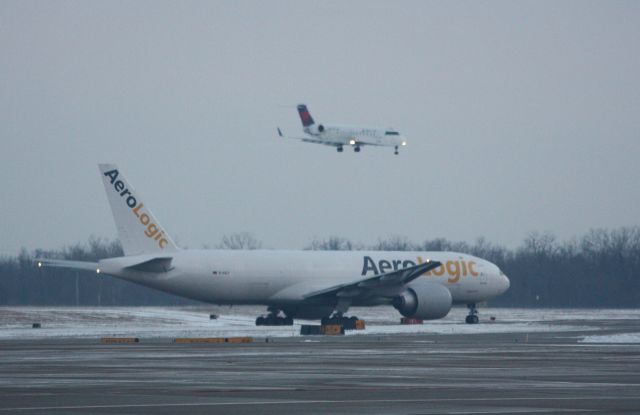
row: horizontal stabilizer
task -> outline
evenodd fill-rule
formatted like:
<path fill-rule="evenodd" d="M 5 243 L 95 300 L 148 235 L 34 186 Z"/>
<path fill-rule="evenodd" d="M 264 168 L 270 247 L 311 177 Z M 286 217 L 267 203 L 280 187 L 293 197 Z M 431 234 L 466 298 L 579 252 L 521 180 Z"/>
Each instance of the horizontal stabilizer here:
<path fill-rule="evenodd" d="M 68 260 L 53 259 L 45 258 L 36 258 L 35 262 L 38 267 L 55 268 L 62 268 L 82 270 L 97 272 L 99 267 L 97 262 L 74 261 Z"/>
<path fill-rule="evenodd" d="M 133 269 L 138 271 L 147 272 L 152 272 L 156 273 L 161 272 L 167 272 L 172 269 L 171 263 L 172 261 L 172 257 L 157 257 L 132 265 L 127 266 L 124 268 Z"/>

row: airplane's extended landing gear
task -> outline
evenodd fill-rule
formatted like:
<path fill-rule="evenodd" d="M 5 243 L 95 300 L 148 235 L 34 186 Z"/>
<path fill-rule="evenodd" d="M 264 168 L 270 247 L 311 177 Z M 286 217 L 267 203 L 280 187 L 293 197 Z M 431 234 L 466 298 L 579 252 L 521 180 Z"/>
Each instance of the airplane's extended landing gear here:
<path fill-rule="evenodd" d="M 354 152 L 360 152 L 360 146 L 356 145 L 354 148 Z"/>
<path fill-rule="evenodd" d="M 268 316 L 259 316 L 255 322 L 256 326 L 289 326 L 293 325 L 293 318 L 286 316 L 279 316 L 279 309 L 268 307 Z"/>
<path fill-rule="evenodd" d="M 466 316 L 465 321 L 468 324 L 478 324 L 479 322 L 478 311 L 475 303 L 469 303 L 471 304 L 467 304 L 467 306 L 469 310 L 469 315 Z"/>
<path fill-rule="evenodd" d="M 395 146 L 395 149 L 394 154 L 397 155 L 399 154 L 398 147 L 399 146 Z"/>
<path fill-rule="evenodd" d="M 343 152 L 343 146 L 338 146 L 337 148 L 337 152 Z"/>
<path fill-rule="evenodd" d="M 349 317 L 343 316 L 342 313 L 336 313 L 329 317 L 324 317 L 320 320 L 322 325 L 342 325 L 346 329 L 354 329 L 357 321 L 359 320 L 356 316 Z"/>

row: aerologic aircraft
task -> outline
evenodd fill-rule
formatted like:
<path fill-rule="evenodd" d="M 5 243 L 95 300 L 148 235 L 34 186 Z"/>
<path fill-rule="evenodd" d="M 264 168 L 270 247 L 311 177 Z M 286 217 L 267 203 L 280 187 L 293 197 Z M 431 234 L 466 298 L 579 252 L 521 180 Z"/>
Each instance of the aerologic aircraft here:
<path fill-rule="evenodd" d="M 353 125 L 323 124 L 316 124 L 309 112 L 305 104 L 299 104 L 297 108 L 303 127 L 303 131 L 308 135 L 304 137 L 286 137 L 278 126 L 277 130 L 280 137 L 297 139 L 305 142 L 321 144 L 336 147 L 338 152 L 342 152 L 345 146 L 352 146 L 355 152 L 359 152 L 361 148 L 366 145 L 373 146 L 390 146 L 395 148 L 394 153 L 397 155 L 400 146 L 406 146 L 408 141 L 397 131 L 391 128 L 370 127 Z"/>
<path fill-rule="evenodd" d="M 35 259 L 39 267 L 62 267 L 104 274 L 193 299 L 221 305 L 267 305 L 268 314 L 257 318 L 256 325 L 291 325 L 294 318 L 322 319 L 323 323 L 342 324 L 347 318 L 345 314 L 351 306 L 394 306 L 403 316 L 421 319 L 438 319 L 447 315 L 453 304 L 466 304 L 469 309 L 466 323 L 478 323 L 476 304 L 498 296 L 509 288 L 509 280 L 496 265 L 474 256 L 452 252 L 337 251 L 250 250 L 188 250 L 179 248 L 115 164 L 100 164 L 99 168 L 125 256 L 86 262 L 41 258 Z"/>

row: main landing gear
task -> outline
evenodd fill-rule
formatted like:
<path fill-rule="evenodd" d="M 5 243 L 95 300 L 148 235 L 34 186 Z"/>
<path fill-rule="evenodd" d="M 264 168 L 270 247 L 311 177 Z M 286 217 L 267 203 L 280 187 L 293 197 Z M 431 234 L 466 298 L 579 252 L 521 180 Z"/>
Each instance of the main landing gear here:
<path fill-rule="evenodd" d="M 346 329 L 351 329 L 355 328 L 356 323 L 359 318 L 354 316 L 350 317 L 343 316 L 342 313 L 336 313 L 329 317 L 324 317 L 320 320 L 322 325 L 342 325 Z"/>
<path fill-rule="evenodd" d="M 259 316 L 255 322 L 256 326 L 289 326 L 293 325 L 293 318 L 286 316 L 280 316 L 279 314 L 280 310 L 275 308 L 269 307 L 268 310 L 268 315 L 264 316 Z"/>
<path fill-rule="evenodd" d="M 395 149 L 394 154 L 397 155 L 399 154 L 398 147 L 399 146 L 395 146 Z"/>
<path fill-rule="evenodd" d="M 354 146 L 354 152 L 360 152 L 360 147 L 361 146 L 358 145 Z"/>
<path fill-rule="evenodd" d="M 343 146 L 341 145 L 337 147 L 337 152 L 343 152 Z"/>
<path fill-rule="evenodd" d="M 469 315 L 466 316 L 465 321 L 468 324 L 478 324 L 479 322 L 478 311 L 475 303 L 469 303 L 471 304 L 467 304 L 467 306 L 469 310 Z"/>

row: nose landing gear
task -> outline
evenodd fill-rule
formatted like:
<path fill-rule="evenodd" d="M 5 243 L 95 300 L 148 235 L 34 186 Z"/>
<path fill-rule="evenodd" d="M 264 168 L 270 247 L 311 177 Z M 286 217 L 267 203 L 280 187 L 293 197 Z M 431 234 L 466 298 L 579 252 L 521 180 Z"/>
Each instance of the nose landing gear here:
<path fill-rule="evenodd" d="M 469 314 L 466 316 L 465 321 L 468 324 L 478 324 L 479 322 L 478 311 L 475 303 L 469 303 L 471 304 L 467 304 L 467 306 L 469 310 Z"/>

